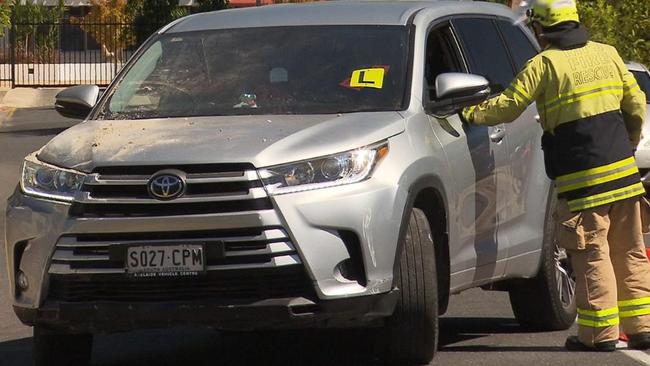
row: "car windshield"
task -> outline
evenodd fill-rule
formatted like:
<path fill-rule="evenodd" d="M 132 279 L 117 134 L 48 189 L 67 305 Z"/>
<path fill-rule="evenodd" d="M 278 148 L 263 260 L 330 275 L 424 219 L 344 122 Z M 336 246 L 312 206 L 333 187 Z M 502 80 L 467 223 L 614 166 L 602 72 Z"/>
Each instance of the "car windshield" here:
<path fill-rule="evenodd" d="M 643 92 L 645 93 L 646 97 L 647 103 L 650 104 L 650 75 L 646 72 L 636 71 L 632 71 L 633 74 L 637 80 L 638 83 Z"/>
<path fill-rule="evenodd" d="M 281 114 L 327 114 L 369 111 L 401 110 L 405 96 L 408 52 L 408 28 L 400 26 L 305 26 L 301 27 L 275 27 L 203 31 L 163 35 L 149 45 L 109 94 L 98 115 L 99 119 L 130 119 L 222 115 Z"/>

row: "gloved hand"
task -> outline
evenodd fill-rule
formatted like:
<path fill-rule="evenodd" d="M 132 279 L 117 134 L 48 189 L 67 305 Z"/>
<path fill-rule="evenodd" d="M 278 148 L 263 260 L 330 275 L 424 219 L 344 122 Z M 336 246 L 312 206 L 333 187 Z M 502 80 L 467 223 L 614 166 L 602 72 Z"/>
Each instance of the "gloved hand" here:
<path fill-rule="evenodd" d="M 461 112 L 460 115 L 462 122 L 470 124 L 473 123 L 474 118 L 473 117 L 476 106 L 465 107 Z"/>

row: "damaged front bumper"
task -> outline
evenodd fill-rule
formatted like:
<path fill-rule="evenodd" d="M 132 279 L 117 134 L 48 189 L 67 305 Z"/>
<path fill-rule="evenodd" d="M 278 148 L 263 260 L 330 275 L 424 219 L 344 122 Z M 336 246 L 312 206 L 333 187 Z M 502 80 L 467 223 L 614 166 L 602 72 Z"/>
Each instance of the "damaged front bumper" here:
<path fill-rule="evenodd" d="M 392 314 L 397 300 L 397 291 L 392 291 L 380 295 L 364 296 L 338 300 L 316 301 L 304 298 L 271 299 L 250 303 L 240 303 L 212 301 L 147 302 L 141 303 L 118 302 L 46 303 L 38 309 L 32 309 L 14 306 L 14 311 L 22 322 L 28 325 L 41 325 L 71 333 L 98 333 L 127 331 L 146 328 L 157 328 L 184 325 L 214 327 L 219 329 L 244 331 L 249 330 L 306 328 L 339 328 L 381 325 L 381 321 Z"/>

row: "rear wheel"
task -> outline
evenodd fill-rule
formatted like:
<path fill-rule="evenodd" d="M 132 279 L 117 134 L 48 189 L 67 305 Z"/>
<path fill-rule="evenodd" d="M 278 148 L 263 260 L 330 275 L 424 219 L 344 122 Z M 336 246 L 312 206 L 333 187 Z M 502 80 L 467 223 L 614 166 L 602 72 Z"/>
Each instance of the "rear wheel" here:
<path fill-rule="evenodd" d="M 88 366 L 91 362 L 91 357 L 93 338 L 91 334 L 70 334 L 52 330 L 37 325 L 34 328 L 34 335 L 33 358 L 35 366 L 66 366 L 70 365 L 79 366 Z"/>
<path fill-rule="evenodd" d="M 555 231 L 555 225 L 554 214 L 557 201 L 554 192 L 551 192 L 546 217 L 544 241 L 542 251 L 542 261 L 538 275 L 533 279 L 517 282 L 509 291 L 511 305 L 516 319 L 523 327 L 533 330 L 562 330 L 567 329 L 574 323 L 576 316 L 575 291 L 575 277 L 566 251 L 558 246 Z"/>
<path fill-rule="evenodd" d="M 438 302 L 436 268 L 433 234 L 426 216 L 422 210 L 415 208 L 411 212 L 406 234 L 400 244 L 401 250 L 399 264 L 394 283 L 400 294 L 394 314 L 387 320 L 386 329 L 389 335 L 387 348 L 389 360 L 401 364 L 425 364 L 431 361 L 436 351 L 438 339 Z"/>

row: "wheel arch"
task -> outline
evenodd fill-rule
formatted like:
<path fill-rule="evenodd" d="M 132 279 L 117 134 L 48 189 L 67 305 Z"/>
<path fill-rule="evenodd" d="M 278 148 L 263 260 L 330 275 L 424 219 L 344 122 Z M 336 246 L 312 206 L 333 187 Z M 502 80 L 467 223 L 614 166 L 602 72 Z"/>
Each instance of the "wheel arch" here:
<path fill-rule="evenodd" d="M 403 240 L 405 236 L 412 208 L 418 208 L 424 212 L 434 235 L 434 243 L 439 307 L 438 311 L 440 315 L 444 314 L 448 308 L 450 293 L 450 270 L 449 237 L 448 206 L 444 186 L 438 177 L 432 175 L 419 178 L 410 187 L 402 217 L 394 266 L 394 274 L 398 269 Z"/>

